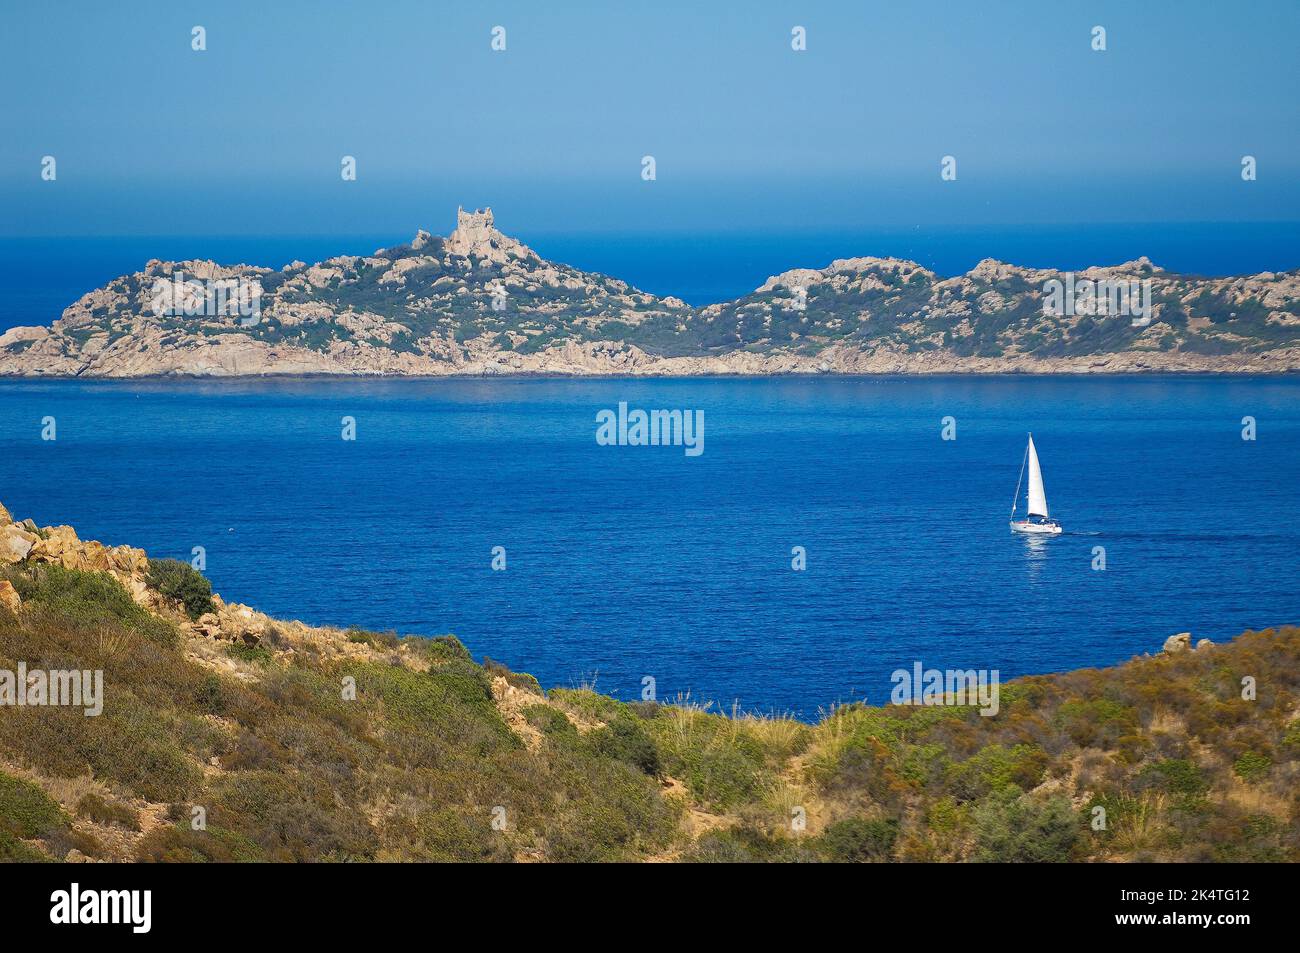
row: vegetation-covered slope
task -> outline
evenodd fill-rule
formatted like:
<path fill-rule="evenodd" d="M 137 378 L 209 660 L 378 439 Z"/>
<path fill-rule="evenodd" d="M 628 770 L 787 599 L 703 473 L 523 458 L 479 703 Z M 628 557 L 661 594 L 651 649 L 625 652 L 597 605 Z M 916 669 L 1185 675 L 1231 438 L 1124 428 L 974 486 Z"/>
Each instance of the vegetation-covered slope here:
<path fill-rule="evenodd" d="M 1002 687 L 1000 713 L 989 718 L 968 707 L 840 706 L 816 724 L 722 713 L 695 704 L 626 704 L 587 690 L 541 690 L 534 680 L 487 660 L 480 664 L 456 640 L 310 628 L 207 597 L 189 568 L 79 569 L 91 544 L 76 544 L 53 556 L 47 546 L 0 567 L 0 669 L 103 669 L 105 689 L 101 716 L 66 707 L 0 707 L 0 858 L 7 860 L 704 860 L 1300 860 L 1300 628 L 1247 632 L 1229 644 L 1132 660 L 1114 668 L 1023 678 Z M 1256 698 L 1242 698 L 1244 677 L 1255 679 Z"/>

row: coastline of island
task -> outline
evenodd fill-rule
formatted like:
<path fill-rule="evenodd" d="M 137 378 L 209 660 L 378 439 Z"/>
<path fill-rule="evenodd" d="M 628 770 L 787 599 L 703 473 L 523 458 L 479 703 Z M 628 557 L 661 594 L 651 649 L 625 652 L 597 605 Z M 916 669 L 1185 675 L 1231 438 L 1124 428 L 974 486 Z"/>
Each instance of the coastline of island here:
<path fill-rule="evenodd" d="M 812 375 L 1124 374 L 1147 373 L 1273 374 L 1300 371 L 1300 270 L 1208 279 L 1168 273 L 1146 259 L 1074 272 L 1026 268 L 986 259 L 966 274 L 944 279 L 916 263 L 892 258 L 842 258 L 821 269 L 792 268 L 735 301 L 698 307 L 640 291 L 618 279 L 551 262 L 496 228 L 490 210 L 458 213 L 457 227 L 446 240 L 421 229 L 410 243 L 363 256 L 338 256 L 314 265 L 294 261 L 280 270 L 207 261 L 154 262 L 83 296 L 49 326 L 16 326 L 0 335 L 0 378 L 199 378 L 307 376 L 375 377 L 590 376 L 666 377 Z"/>

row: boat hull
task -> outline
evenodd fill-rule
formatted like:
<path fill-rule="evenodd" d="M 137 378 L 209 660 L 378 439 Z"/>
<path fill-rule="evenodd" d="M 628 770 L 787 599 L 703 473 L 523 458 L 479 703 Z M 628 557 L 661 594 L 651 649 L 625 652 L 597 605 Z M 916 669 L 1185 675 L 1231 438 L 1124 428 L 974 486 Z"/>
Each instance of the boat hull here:
<path fill-rule="evenodd" d="M 1020 533 L 1034 535 L 1059 535 L 1062 531 L 1062 527 L 1056 522 L 1038 523 L 1026 521 L 1010 521 L 1010 528 L 1013 533 Z"/>

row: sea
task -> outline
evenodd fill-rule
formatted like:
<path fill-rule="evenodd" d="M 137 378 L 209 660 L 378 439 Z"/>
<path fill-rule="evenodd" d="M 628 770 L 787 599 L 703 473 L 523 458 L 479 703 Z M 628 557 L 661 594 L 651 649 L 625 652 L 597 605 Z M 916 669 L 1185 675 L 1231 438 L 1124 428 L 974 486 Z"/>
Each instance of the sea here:
<path fill-rule="evenodd" d="M 19 518 L 75 526 L 82 537 L 143 547 L 153 556 L 190 560 L 200 551 L 217 592 L 277 617 L 419 635 L 456 634 L 472 652 L 537 676 L 545 688 L 588 685 L 626 700 L 654 697 L 812 719 L 837 702 L 887 702 L 895 671 L 914 668 L 997 670 L 1000 678 L 1113 664 L 1159 648 L 1174 632 L 1221 641 L 1247 630 L 1300 621 L 1300 377 L 1140 376 L 628 379 L 0 381 L 0 500 Z M 681 410 L 703 421 L 702 451 L 597 440 L 599 416 L 624 410 Z M 1030 431 L 1040 456 L 1049 507 L 1066 531 L 1050 540 L 1012 535 L 1008 521 Z"/>

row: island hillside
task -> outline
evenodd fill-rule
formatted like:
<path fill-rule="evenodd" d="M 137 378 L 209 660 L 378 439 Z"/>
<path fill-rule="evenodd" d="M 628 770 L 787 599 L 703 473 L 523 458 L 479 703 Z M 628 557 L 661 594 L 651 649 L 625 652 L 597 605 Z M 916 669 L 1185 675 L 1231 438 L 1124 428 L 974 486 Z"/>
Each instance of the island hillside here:
<path fill-rule="evenodd" d="M 984 260 L 964 276 L 942 277 L 912 261 L 864 256 L 783 272 L 737 300 L 701 307 L 639 291 L 621 280 L 548 261 L 496 228 L 491 211 L 459 212 L 457 227 L 445 240 L 421 229 L 409 244 L 280 268 L 154 260 L 73 302 L 51 326 L 15 327 L 0 335 L 0 376 L 129 378 L 154 376 L 595 374 L 664 375 L 816 373 L 1076 373 L 1166 371 L 1253 373 L 1300 369 L 1300 270 L 1212 279 L 1167 272 L 1146 259 L 1071 274 Z M 1095 292 L 1095 281 L 1146 289 L 1126 305 L 1117 294 Z M 1070 292 L 1054 299 L 1052 281 Z"/>

